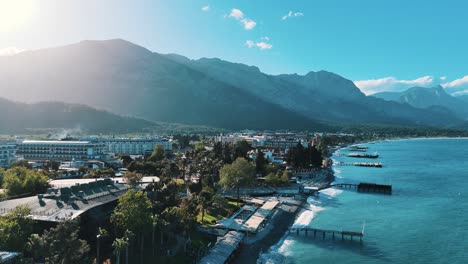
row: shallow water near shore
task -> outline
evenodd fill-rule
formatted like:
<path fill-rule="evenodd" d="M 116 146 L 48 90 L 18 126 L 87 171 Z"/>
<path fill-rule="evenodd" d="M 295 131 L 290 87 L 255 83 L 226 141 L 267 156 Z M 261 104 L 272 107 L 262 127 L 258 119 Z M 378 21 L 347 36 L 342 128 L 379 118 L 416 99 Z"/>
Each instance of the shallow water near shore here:
<path fill-rule="evenodd" d="M 369 160 L 361 159 L 357 161 L 383 162 L 384 168 L 346 167 L 335 167 L 336 182 L 354 183 L 369 182 L 393 185 L 393 195 L 365 194 L 350 190 L 327 189 L 318 196 L 308 198 L 309 209 L 297 217 L 295 224 L 317 228 L 353 231 L 360 231 L 364 228 L 365 235 L 362 244 L 358 240 L 322 238 L 304 235 L 286 234 L 281 241 L 260 257 L 263 263 L 468 263 L 468 254 L 466 240 L 468 236 L 468 139 L 418 139 L 410 140 L 387 141 L 364 145 L 369 147 L 368 153 L 378 152 L 380 158 Z M 354 161 L 358 160 L 342 156 L 333 156 L 336 161 Z M 346 154 L 348 150 L 339 150 L 337 154 Z"/>

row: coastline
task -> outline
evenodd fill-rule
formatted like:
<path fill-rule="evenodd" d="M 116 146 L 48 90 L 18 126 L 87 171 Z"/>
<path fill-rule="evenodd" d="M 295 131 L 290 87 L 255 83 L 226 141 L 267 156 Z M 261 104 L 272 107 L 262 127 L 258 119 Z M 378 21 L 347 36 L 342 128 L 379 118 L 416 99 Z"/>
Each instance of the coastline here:
<path fill-rule="evenodd" d="M 281 212 L 272 219 L 270 219 L 268 225 L 271 225 L 263 230 L 261 230 L 267 234 L 261 234 L 258 239 L 254 239 L 242 245 L 240 250 L 233 262 L 242 264 L 245 263 L 264 263 L 265 259 L 261 259 L 261 253 L 275 252 L 275 245 L 280 245 L 288 234 L 288 230 L 304 212 L 311 210 L 306 208 L 309 204 L 307 202 L 307 197 L 304 198 L 298 208 L 294 213 L 286 212 Z M 329 147 L 329 151 L 327 156 L 332 162 L 332 156 L 338 151 L 352 145 L 365 144 L 372 144 L 385 141 L 419 140 L 430 139 L 468 139 L 468 138 L 458 137 L 415 137 L 413 138 L 402 138 L 384 139 L 368 141 L 363 141 L 333 146 Z M 328 189 L 335 179 L 335 172 L 330 163 L 330 166 L 321 170 L 322 180 L 320 190 Z"/>
<path fill-rule="evenodd" d="M 281 242 L 281 241 L 287 234 L 288 230 L 304 212 L 311 210 L 306 208 L 308 205 L 307 200 L 308 196 L 304 196 L 294 212 L 282 209 L 279 209 L 272 218 L 268 222 L 266 227 L 255 238 L 249 238 L 241 245 L 240 249 L 232 263 L 237 264 L 255 264 L 259 263 L 260 256 L 263 252 L 267 252 L 274 246 Z M 335 179 L 334 171 L 332 167 L 332 160 L 331 158 L 336 151 L 354 144 L 359 144 L 370 143 L 368 142 L 356 142 L 351 144 L 339 145 L 329 147 L 327 158 L 331 161 L 328 167 L 320 170 L 321 181 L 319 190 L 328 189 Z"/>
<path fill-rule="evenodd" d="M 302 210 L 298 210 L 295 212 L 288 212 L 281 209 L 276 216 L 272 220 L 271 218 L 272 222 L 268 223 L 270 230 L 262 230 L 268 232 L 260 238 L 250 243 L 244 243 L 242 244 L 239 252 L 236 256 L 233 262 L 235 264 L 256 264 L 259 257 L 261 253 L 269 250 L 273 246 L 279 242 L 284 235 L 285 235 L 289 228 L 294 222 L 298 214 Z M 305 201 L 301 201 L 301 206 L 303 205 Z"/>
<path fill-rule="evenodd" d="M 235 264 L 257 264 L 261 253 L 266 252 L 272 247 L 280 242 L 285 235 L 287 234 L 288 230 L 303 213 L 311 209 L 306 208 L 308 205 L 307 200 L 308 196 L 304 196 L 297 203 L 292 205 L 287 203 L 283 204 L 281 207 L 268 222 L 264 230 L 257 234 L 257 237 L 247 238 L 243 243 L 238 253 L 232 262 Z M 334 180 L 334 172 L 331 166 L 330 167 L 322 169 L 321 173 L 323 176 L 323 180 L 320 189 L 325 189 L 330 187 L 330 185 Z M 292 212 L 289 208 L 294 208 Z"/>

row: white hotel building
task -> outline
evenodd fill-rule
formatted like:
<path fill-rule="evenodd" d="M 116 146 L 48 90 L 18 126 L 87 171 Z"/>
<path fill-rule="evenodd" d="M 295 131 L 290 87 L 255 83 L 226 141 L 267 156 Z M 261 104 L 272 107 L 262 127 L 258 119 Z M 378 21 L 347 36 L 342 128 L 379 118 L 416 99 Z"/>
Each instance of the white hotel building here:
<path fill-rule="evenodd" d="M 16 154 L 28 160 L 101 160 L 107 158 L 105 144 L 99 142 L 58 140 L 54 141 L 50 140 L 46 141 L 34 140 L 25 140 L 17 144 L 17 150 Z"/>
<path fill-rule="evenodd" d="M 4 144 L 0 143 L 0 167 L 8 167 L 12 162 L 16 160 L 16 148 L 15 144 L 7 144 L 9 143 Z"/>
<path fill-rule="evenodd" d="M 99 142 L 103 142 L 107 146 L 107 150 L 109 153 L 131 155 L 142 155 L 151 154 L 157 145 L 161 145 L 165 151 L 172 151 L 172 142 L 165 139 L 157 138 L 106 138 L 104 139 L 100 139 Z"/>
<path fill-rule="evenodd" d="M 161 145 L 165 151 L 172 151 L 172 142 L 166 139 L 154 137 L 142 138 L 108 138 L 88 137 L 79 139 L 92 142 L 96 142 L 103 143 L 106 147 L 106 152 L 110 154 L 123 155 L 144 155 L 151 154 L 157 145 Z"/>

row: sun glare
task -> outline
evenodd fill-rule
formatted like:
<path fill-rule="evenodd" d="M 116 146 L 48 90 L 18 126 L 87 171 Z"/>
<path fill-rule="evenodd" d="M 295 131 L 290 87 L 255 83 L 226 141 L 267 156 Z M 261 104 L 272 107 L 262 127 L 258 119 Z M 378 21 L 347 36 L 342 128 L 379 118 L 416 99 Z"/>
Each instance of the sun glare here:
<path fill-rule="evenodd" d="M 6 33 L 18 31 L 27 24 L 28 20 L 31 18 L 34 8 L 35 4 L 35 0 L 0 0 L 0 32 Z"/>

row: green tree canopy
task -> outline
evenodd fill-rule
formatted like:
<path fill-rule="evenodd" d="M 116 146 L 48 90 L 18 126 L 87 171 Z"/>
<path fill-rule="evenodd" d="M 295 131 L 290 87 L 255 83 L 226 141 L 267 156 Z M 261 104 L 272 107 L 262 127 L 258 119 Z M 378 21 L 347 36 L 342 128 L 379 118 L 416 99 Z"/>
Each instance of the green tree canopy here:
<path fill-rule="evenodd" d="M 21 194 L 26 193 L 38 193 L 43 192 L 47 189 L 48 185 L 48 178 L 41 172 L 33 171 L 28 169 L 24 167 L 14 167 L 9 169 L 4 173 L 3 186 L 7 191 L 8 195 L 12 196 Z"/>
<path fill-rule="evenodd" d="M 18 160 L 16 161 L 15 161 L 10 164 L 10 168 L 17 167 L 24 167 L 28 169 L 32 169 L 32 168 L 28 161 L 26 160 Z"/>
<path fill-rule="evenodd" d="M 123 231 L 127 229 L 131 231 L 136 234 L 140 233 L 147 228 L 151 227 L 152 222 L 151 213 L 152 207 L 151 203 L 149 199 L 144 192 L 132 190 L 129 190 L 126 194 L 119 198 L 118 204 L 111 216 L 111 222 Z"/>
<path fill-rule="evenodd" d="M 234 154 L 234 159 L 236 159 L 240 157 L 247 158 L 247 154 L 252 148 L 252 147 L 247 141 L 243 140 L 236 142 L 234 146 L 234 151 L 233 156 Z"/>
<path fill-rule="evenodd" d="M 235 160 L 232 164 L 227 164 L 222 167 L 220 171 L 220 180 L 219 182 L 223 189 L 232 189 L 237 188 L 237 193 L 238 199 L 239 201 L 239 189 L 240 187 L 249 185 L 255 181 L 255 166 L 244 158 L 240 157 Z"/>
<path fill-rule="evenodd" d="M 31 211 L 30 207 L 22 206 L 18 206 L 12 211 L 5 215 L 0 217 L 0 248 L 5 250 L 22 252 L 24 248 L 24 243 L 32 233 L 32 226 L 33 222 L 29 215 Z"/>
<path fill-rule="evenodd" d="M 47 263 L 54 264 L 73 264 L 90 263 L 90 259 L 89 254 L 90 248 L 86 241 L 79 239 L 78 235 L 79 229 L 79 220 L 72 220 L 61 223 L 57 227 L 46 230 L 42 236 L 35 234 L 31 236 L 27 245 L 28 251 L 32 253 L 36 261 L 43 260 Z"/>
<path fill-rule="evenodd" d="M 128 171 L 123 176 L 124 179 L 127 184 L 133 186 L 137 186 L 140 182 L 143 177 L 143 175 L 139 173 Z"/>
<path fill-rule="evenodd" d="M 265 173 L 265 168 L 267 164 L 268 166 L 268 161 L 265 156 L 263 152 L 264 151 L 260 151 L 262 150 L 258 151 L 255 161 L 256 165 L 256 172 L 261 174 Z"/>
<path fill-rule="evenodd" d="M 3 168 L 0 168 L 0 188 L 2 185 L 5 171 Z"/>
<path fill-rule="evenodd" d="M 162 145 L 161 144 L 157 144 L 154 149 L 149 159 L 150 161 L 154 161 L 155 162 L 163 160 L 165 157 L 165 152 Z"/>

